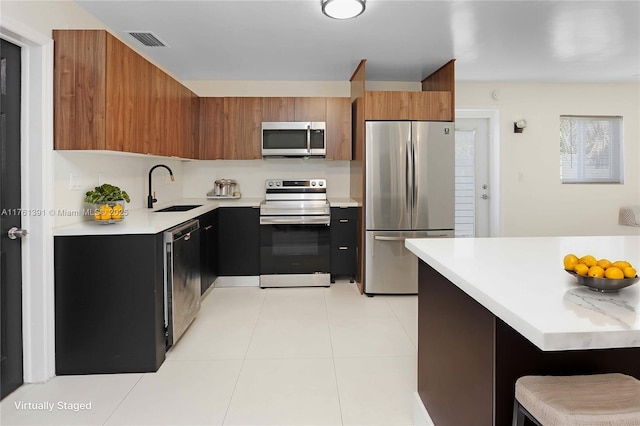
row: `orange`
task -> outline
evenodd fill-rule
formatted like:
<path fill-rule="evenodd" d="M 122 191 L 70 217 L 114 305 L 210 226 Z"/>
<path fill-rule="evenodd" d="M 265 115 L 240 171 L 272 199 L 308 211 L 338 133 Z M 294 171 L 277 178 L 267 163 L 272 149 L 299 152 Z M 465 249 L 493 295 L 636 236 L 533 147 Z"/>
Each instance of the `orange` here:
<path fill-rule="evenodd" d="M 597 261 L 596 265 L 599 266 L 605 270 L 611 266 L 612 266 L 612 262 L 611 262 L 607 259 L 601 259 Z"/>
<path fill-rule="evenodd" d="M 573 254 L 568 254 L 564 257 L 563 261 L 564 269 L 566 270 L 573 271 L 579 260 L 577 256 Z"/>
<path fill-rule="evenodd" d="M 585 255 L 579 259 L 579 263 L 582 263 L 590 267 L 591 267 L 595 266 L 597 262 L 594 256 L 590 255 Z"/>
<path fill-rule="evenodd" d="M 616 280 L 625 278 L 624 277 L 624 273 L 620 268 L 614 266 L 608 267 L 605 272 L 605 277 L 608 279 L 612 279 Z"/>
<path fill-rule="evenodd" d="M 106 205 L 101 205 L 99 208 L 100 220 L 107 220 L 111 219 L 111 207 L 105 204 Z"/>
<path fill-rule="evenodd" d="M 601 267 L 594 265 L 589 268 L 588 272 L 588 276 L 590 277 L 599 278 L 603 278 L 605 272 Z"/>
<path fill-rule="evenodd" d="M 112 211 L 111 218 L 114 219 L 122 219 L 122 214 L 123 210 L 122 206 L 118 205 L 114 205 Z"/>
<path fill-rule="evenodd" d="M 589 267 L 584 264 L 579 264 L 577 265 L 576 265 L 574 270 L 578 275 L 583 276 L 587 276 L 589 269 Z"/>
<path fill-rule="evenodd" d="M 612 265 L 621 269 L 625 269 L 623 268 L 628 267 L 632 266 L 629 262 L 621 260 L 617 261 L 615 261 Z"/>
<path fill-rule="evenodd" d="M 626 278 L 632 278 L 636 277 L 637 272 L 636 269 L 631 266 L 627 267 L 626 266 L 623 270 L 624 276 Z"/>

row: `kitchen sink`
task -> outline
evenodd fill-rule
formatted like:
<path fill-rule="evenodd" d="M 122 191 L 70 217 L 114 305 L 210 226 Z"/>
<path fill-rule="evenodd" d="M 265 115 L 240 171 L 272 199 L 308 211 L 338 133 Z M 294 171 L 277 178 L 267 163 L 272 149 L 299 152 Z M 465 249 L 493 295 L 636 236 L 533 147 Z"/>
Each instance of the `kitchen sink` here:
<path fill-rule="evenodd" d="M 156 210 L 153 211 L 156 212 L 181 212 L 188 211 L 195 208 L 200 207 L 202 206 L 200 205 L 174 205 L 162 209 Z"/>

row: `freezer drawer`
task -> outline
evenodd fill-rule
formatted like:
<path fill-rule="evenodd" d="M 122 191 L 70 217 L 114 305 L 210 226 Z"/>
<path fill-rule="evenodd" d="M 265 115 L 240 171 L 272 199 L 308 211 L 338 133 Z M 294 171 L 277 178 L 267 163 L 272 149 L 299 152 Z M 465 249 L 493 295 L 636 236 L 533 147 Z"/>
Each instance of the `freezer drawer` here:
<path fill-rule="evenodd" d="M 405 232 L 391 231 L 366 231 L 365 271 L 365 294 L 418 294 L 418 258 L 405 248 L 404 242 L 405 238 L 418 238 L 453 237 L 453 229 L 443 231 L 409 231 Z"/>

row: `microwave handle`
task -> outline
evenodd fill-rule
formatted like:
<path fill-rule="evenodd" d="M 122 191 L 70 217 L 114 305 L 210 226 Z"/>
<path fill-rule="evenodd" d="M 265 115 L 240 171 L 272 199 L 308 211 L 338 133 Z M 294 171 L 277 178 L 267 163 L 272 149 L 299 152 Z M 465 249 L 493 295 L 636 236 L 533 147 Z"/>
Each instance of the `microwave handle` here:
<path fill-rule="evenodd" d="M 311 151 L 311 123 L 307 124 L 307 151 L 310 155 Z"/>

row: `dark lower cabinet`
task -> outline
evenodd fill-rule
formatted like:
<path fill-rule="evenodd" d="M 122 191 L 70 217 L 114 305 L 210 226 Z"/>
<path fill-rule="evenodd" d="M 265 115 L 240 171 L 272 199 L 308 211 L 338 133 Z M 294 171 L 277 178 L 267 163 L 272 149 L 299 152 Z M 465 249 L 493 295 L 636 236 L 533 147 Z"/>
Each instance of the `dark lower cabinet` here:
<path fill-rule="evenodd" d="M 204 294 L 209 287 L 214 283 L 218 275 L 218 210 L 214 210 L 199 217 L 200 225 L 201 239 L 200 237 L 201 249 L 201 294 Z"/>
<path fill-rule="evenodd" d="M 143 372 L 156 372 L 164 360 L 166 348 L 164 320 L 163 234 L 148 235 L 64 236 L 55 237 L 55 335 L 56 375 Z"/>
<path fill-rule="evenodd" d="M 331 207 L 331 282 L 335 282 L 335 276 L 349 276 L 351 282 L 354 282 L 357 270 L 357 208 L 353 207 L 346 208 L 336 207 Z"/>
<path fill-rule="evenodd" d="M 250 207 L 226 207 L 219 209 L 218 224 L 218 276 L 260 276 L 260 240 L 259 209 Z"/>

